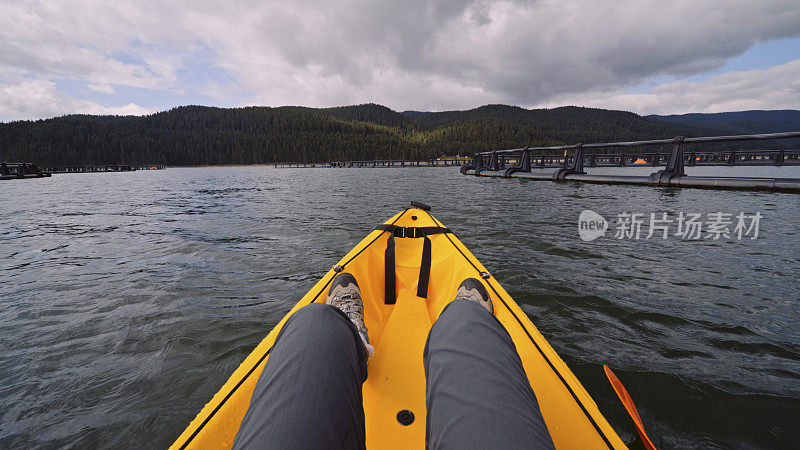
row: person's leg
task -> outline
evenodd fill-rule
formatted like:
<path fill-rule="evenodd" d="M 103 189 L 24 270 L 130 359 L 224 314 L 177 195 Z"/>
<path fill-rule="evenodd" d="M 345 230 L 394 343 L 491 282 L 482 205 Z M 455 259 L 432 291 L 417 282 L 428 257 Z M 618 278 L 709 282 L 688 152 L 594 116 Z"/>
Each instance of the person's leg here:
<path fill-rule="evenodd" d="M 467 289 L 460 289 L 456 299 L 445 308 L 430 331 L 423 355 L 426 378 L 427 417 L 426 444 L 427 448 L 487 448 L 508 449 L 553 448 L 552 440 L 544 422 L 534 393 L 529 383 L 511 337 L 490 311 L 491 304 L 474 297 L 481 296 L 487 301 L 490 297 L 476 279 L 471 285 L 466 280 Z"/>
<path fill-rule="evenodd" d="M 365 448 L 364 416 L 362 398 L 362 385 L 367 375 L 367 354 L 356 327 L 343 312 L 333 306 L 314 303 L 300 309 L 289 318 L 278 335 L 254 391 L 249 408 L 242 422 L 234 442 L 233 448 L 285 449 L 290 448 Z"/>

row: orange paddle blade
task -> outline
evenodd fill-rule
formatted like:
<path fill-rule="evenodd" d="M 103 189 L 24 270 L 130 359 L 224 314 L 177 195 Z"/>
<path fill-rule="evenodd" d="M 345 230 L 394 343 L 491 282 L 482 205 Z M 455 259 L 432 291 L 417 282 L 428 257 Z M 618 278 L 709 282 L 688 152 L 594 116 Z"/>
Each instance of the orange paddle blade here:
<path fill-rule="evenodd" d="M 603 367 L 609 381 L 634 423 L 636 429 L 641 439 L 644 446 L 647 450 L 655 450 L 655 447 L 646 434 L 643 424 L 637 409 L 632 399 L 626 389 L 610 368 L 606 364 Z"/>

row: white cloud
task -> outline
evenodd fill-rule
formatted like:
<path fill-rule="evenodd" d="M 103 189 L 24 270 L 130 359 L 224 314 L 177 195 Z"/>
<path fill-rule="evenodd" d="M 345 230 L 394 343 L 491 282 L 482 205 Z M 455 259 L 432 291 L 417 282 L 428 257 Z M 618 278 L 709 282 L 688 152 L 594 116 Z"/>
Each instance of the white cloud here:
<path fill-rule="evenodd" d="M 88 84 L 87 86 L 91 91 L 103 93 L 108 94 L 113 94 L 115 91 L 113 87 L 113 86 L 106 84 Z"/>
<path fill-rule="evenodd" d="M 676 81 L 659 85 L 649 93 L 637 94 L 629 94 L 609 92 L 598 92 L 575 96 L 561 96 L 542 106 L 554 106 L 566 104 L 573 104 L 577 101 L 586 106 L 627 110 L 647 114 L 668 114 L 690 112 L 717 112 L 759 109 L 797 109 L 800 105 L 800 59 L 762 70 L 737 71 L 721 74 L 699 82 Z"/>
<path fill-rule="evenodd" d="M 30 80 L 22 80 L 18 83 L 0 87 L 0 120 L 38 119 L 69 114 L 136 115 L 143 115 L 155 112 L 132 103 L 126 105 L 113 107 L 103 106 L 93 102 L 78 99 L 63 94 L 57 91 L 54 83 L 50 81 Z"/>
<path fill-rule="evenodd" d="M 135 87 L 152 88 L 174 80 L 174 69 L 157 65 L 146 65 L 120 61 L 119 56 L 125 54 L 136 58 L 138 50 L 129 45 L 138 37 L 137 24 L 114 19 L 118 12 L 99 7 L 90 13 L 92 7 L 87 2 L 71 4 L 65 2 L 33 3 L 20 2 L 11 4 L 0 4 L 0 41 L 3 45 L 3 50 L 0 54 L 0 72 L 24 72 L 36 74 L 40 78 L 58 77 L 73 78 L 95 84 L 115 84 Z"/>

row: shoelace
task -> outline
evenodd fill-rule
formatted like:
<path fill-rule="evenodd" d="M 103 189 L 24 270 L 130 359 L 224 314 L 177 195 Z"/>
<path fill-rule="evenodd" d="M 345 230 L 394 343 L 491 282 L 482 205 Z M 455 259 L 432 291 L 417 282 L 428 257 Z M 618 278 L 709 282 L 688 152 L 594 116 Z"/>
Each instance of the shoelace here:
<path fill-rule="evenodd" d="M 359 330 L 366 332 L 366 329 L 363 324 L 363 313 L 361 312 L 356 304 L 355 300 L 362 300 L 361 297 L 354 294 L 345 294 L 340 296 L 334 297 L 332 303 L 337 307 L 352 321 L 357 324 L 360 323 Z"/>
<path fill-rule="evenodd" d="M 340 309 L 356 327 L 370 358 L 374 355 L 374 347 L 368 343 L 367 329 L 364 324 L 363 311 L 363 301 L 359 293 L 338 295 L 332 299 L 331 304 Z M 356 304 L 356 300 L 362 301 L 361 311 Z"/>
<path fill-rule="evenodd" d="M 474 289 L 466 290 L 459 289 L 457 293 L 455 298 L 464 300 L 484 302 L 486 301 L 481 294 Z"/>

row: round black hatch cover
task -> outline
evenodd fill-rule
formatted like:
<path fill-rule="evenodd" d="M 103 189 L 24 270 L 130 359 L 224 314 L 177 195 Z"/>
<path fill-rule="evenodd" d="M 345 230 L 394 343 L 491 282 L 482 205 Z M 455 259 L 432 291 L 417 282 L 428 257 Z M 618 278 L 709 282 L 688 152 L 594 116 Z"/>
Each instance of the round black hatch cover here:
<path fill-rule="evenodd" d="M 402 410 L 397 413 L 397 420 L 401 425 L 407 426 L 413 423 L 414 419 L 414 413 L 409 410 Z"/>

